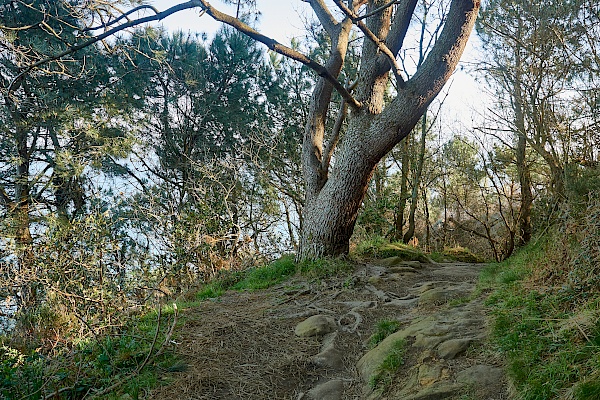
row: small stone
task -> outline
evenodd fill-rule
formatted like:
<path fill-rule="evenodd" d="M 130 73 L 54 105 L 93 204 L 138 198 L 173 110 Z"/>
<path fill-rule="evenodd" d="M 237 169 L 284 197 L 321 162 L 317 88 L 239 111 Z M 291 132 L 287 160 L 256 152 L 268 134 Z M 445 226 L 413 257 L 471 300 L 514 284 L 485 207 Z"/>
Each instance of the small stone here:
<path fill-rule="evenodd" d="M 394 299 L 388 302 L 384 303 L 383 302 L 383 306 L 407 307 L 411 306 L 418 301 L 418 298 L 414 298 L 410 299 Z"/>
<path fill-rule="evenodd" d="M 435 400 L 451 398 L 454 395 L 461 389 L 460 386 L 448 384 L 437 384 L 435 385 L 428 386 L 414 395 L 405 397 L 403 400 Z"/>
<path fill-rule="evenodd" d="M 440 336 L 430 335 L 426 335 L 422 333 L 417 333 L 415 336 L 414 346 L 432 349 L 439 345 L 441 343 L 452 338 L 451 334 Z"/>
<path fill-rule="evenodd" d="M 337 370 L 341 370 L 343 367 L 343 362 L 341 353 L 333 347 L 329 347 L 312 358 L 312 362 L 316 365 L 323 368 L 328 368 Z"/>
<path fill-rule="evenodd" d="M 457 382 L 465 384 L 479 386 L 483 387 L 493 385 L 503 380 L 503 373 L 501 368 L 485 365 L 475 365 L 457 373 L 456 378 Z"/>
<path fill-rule="evenodd" d="M 388 275 L 387 280 L 392 281 L 403 281 L 404 279 L 405 274 L 393 273 L 392 273 Z"/>
<path fill-rule="evenodd" d="M 314 315 L 301 322 L 296 326 L 295 330 L 295 334 L 300 337 L 319 336 L 332 332 L 336 329 L 336 325 L 335 320 L 331 317 L 324 315 Z"/>
<path fill-rule="evenodd" d="M 422 293 L 419 298 L 419 305 L 439 305 L 447 302 L 450 296 L 444 289 L 438 288 L 434 288 Z"/>
<path fill-rule="evenodd" d="M 367 281 L 371 284 L 377 284 L 381 282 L 382 280 L 383 279 L 379 276 L 370 276 Z"/>
<path fill-rule="evenodd" d="M 343 361 L 341 352 L 335 346 L 338 335 L 337 331 L 327 335 L 324 339 L 323 344 L 321 348 L 321 352 L 315 356 L 314 356 L 312 360 L 314 364 L 320 367 L 333 369 L 340 370 L 343 368 Z"/>
<path fill-rule="evenodd" d="M 444 359 L 453 359 L 460 354 L 466 351 L 473 339 L 451 339 L 440 344 L 437 350 L 440 357 Z"/>
<path fill-rule="evenodd" d="M 308 392 L 308 398 L 315 400 L 338 400 L 342 399 L 343 391 L 343 381 L 340 379 L 335 379 L 330 381 L 323 383 L 315 387 Z"/>

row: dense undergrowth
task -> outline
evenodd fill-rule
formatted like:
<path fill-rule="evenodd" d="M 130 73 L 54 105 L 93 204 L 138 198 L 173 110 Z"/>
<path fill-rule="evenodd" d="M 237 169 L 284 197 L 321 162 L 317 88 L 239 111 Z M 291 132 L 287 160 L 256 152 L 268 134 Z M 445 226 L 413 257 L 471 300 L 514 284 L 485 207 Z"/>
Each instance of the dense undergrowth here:
<path fill-rule="evenodd" d="M 480 288 L 491 293 L 487 301 L 493 316 L 493 342 L 495 347 L 507 361 L 507 371 L 516 391 L 516 398 L 530 400 L 570 399 L 587 400 L 600 399 L 600 288 L 599 284 L 600 254 L 600 203 L 593 201 L 580 210 L 563 210 L 562 220 L 502 264 L 491 264 L 482 274 Z"/>

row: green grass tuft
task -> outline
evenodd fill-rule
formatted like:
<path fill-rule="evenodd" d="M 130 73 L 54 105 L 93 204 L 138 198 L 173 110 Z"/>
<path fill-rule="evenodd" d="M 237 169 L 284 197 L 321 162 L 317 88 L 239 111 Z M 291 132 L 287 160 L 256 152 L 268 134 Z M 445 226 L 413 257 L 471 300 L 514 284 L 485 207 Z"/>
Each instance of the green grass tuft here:
<path fill-rule="evenodd" d="M 297 265 L 297 270 L 303 275 L 310 278 L 322 279 L 334 276 L 345 274 L 353 270 L 355 265 L 345 260 L 336 258 L 322 258 L 315 260 L 309 260 L 301 262 Z"/>
<path fill-rule="evenodd" d="M 246 290 L 251 291 L 265 289 L 283 281 L 296 273 L 296 265 L 293 256 L 285 256 L 275 261 L 274 261 L 266 266 L 259 268 L 248 270 L 244 279 L 235 284 L 232 288 L 236 290 Z"/>
<path fill-rule="evenodd" d="M 446 248 L 442 252 L 443 257 L 455 261 L 469 263 L 481 263 L 485 261 L 482 258 L 473 253 L 472 251 L 467 248 L 456 246 L 458 247 Z"/>
<path fill-rule="evenodd" d="M 390 243 L 387 239 L 380 237 L 375 237 L 369 240 L 359 243 L 353 251 L 353 256 L 360 258 L 382 258 L 397 257 L 403 261 L 413 261 L 430 262 L 431 260 L 426 254 L 417 248 L 398 242 Z"/>
<path fill-rule="evenodd" d="M 369 348 L 374 348 L 388 336 L 395 332 L 399 329 L 401 325 L 399 321 L 395 320 L 382 320 L 377 323 L 376 330 L 369 339 Z"/>
<path fill-rule="evenodd" d="M 400 339 L 393 344 L 390 352 L 377 369 L 374 374 L 370 379 L 369 383 L 372 389 L 381 388 L 385 389 L 391 382 L 393 377 L 401 366 L 404 365 L 404 359 L 406 352 L 406 343 L 405 339 Z"/>
<path fill-rule="evenodd" d="M 244 290 L 251 291 L 265 289 L 284 281 L 296 273 L 296 266 L 292 255 L 287 255 L 262 267 L 249 269 L 244 271 L 223 271 L 210 282 L 203 286 L 201 290 L 196 295 L 197 300 L 203 300 L 220 297 L 226 291 L 232 289 L 240 291 Z"/>

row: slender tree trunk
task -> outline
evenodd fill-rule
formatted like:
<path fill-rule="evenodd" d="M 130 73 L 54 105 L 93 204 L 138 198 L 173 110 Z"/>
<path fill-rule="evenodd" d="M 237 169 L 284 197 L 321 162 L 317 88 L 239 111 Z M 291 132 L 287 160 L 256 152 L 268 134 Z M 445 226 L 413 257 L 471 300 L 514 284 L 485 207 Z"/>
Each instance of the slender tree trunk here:
<path fill-rule="evenodd" d="M 424 161 L 427 127 L 427 112 L 426 110 L 421 119 L 421 135 L 419 145 L 419 149 L 417 165 L 413 178 L 413 186 L 411 196 L 411 204 L 409 214 L 409 226 L 403 238 L 403 242 L 407 243 L 412 239 L 415 234 L 415 218 L 418 202 L 419 190 L 423 167 Z"/>
<path fill-rule="evenodd" d="M 425 216 L 426 227 L 425 246 L 425 250 L 427 251 L 431 251 L 431 227 L 430 218 L 429 207 L 428 203 L 427 188 L 424 188 L 423 192 L 423 196 Z"/>
<path fill-rule="evenodd" d="M 396 240 L 401 240 L 403 236 L 404 223 L 405 223 L 404 217 L 408 195 L 408 185 L 409 163 L 409 139 L 408 137 L 404 140 L 401 161 L 401 171 L 400 194 L 400 198 L 396 210 L 396 216 L 394 225 L 395 235 L 394 234 Z"/>
<path fill-rule="evenodd" d="M 533 202 L 532 185 L 530 172 L 526 157 L 527 143 L 524 109 L 524 100 L 522 92 L 520 74 L 522 70 L 521 55 L 521 47 L 517 46 L 515 52 L 515 72 L 516 70 L 513 94 L 513 104 L 515 115 L 515 123 L 517 131 L 517 143 L 515 155 L 521 194 L 521 201 L 517 224 L 518 234 L 516 246 L 521 246 L 527 243 L 531 240 L 532 231 L 531 218 L 531 211 Z"/>
<path fill-rule="evenodd" d="M 14 203 L 9 207 L 11 210 L 9 214 L 13 224 L 13 229 L 18 265 L 18 276 L 16 281 L 20 283 L 19 307 L 27 309 L 34 305 L 37 299 L 33 267 L 34 258 L 32 246 L 33 242 L 30 227 L 31 222 L 30 215 L 30 189 L 29 174 L 30 162 L 29 149 L 27 143 L 27 132 L 17 128 L 16 139 L 17 150 L 19 157 L 19 162 L 16 168 L 17 176 L 15 180 L 15 190 Z"/>
<path fill-rule="evenodd" d="M 516 158 L 517 168 L 519 179 L 521 195 L 521 202 L 518 217 L 518 239 L 517 246 L 521 246 L 527 244 L 531 239 L 532 232 L 531 213 L 533 201 L 532 186 L 529 166 L 526 159 L 526 137 L 520 133 L 517 139 Z"/>

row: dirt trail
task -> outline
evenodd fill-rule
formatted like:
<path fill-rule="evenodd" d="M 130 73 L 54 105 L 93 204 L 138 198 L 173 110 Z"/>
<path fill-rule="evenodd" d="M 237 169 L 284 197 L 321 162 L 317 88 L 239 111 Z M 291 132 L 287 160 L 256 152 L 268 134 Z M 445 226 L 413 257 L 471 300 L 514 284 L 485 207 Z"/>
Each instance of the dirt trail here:
<path fill-rule="evenodd" d="M 268 290 L 252 293 L 229 292 L 219 299 L 204 302 L 200 307 L 186 311 L 184 317 L 186 322 L 178 336 L 178 352 L 188 366 L 187 371 L 176 373 L 174 384 L 159 389 L 150 396 L 154 399 L 285 399 L 297 400 L 382 399 L 424 400 L 447 399 L 499 400 L 509 398 L 500 362 L 484 347 L 488 331 L 481 299 L 467 299 L 473 290 L 482 265 L 458 263 L 446 264 L 424 264 L 417 262 L 405 262 L 392 258 L 358 266 L 353 275 L 313 282 L 298 277 Z M 373 390 L 369 382 L 397 340 L 405 340 L 404 363 L 389 382 Z M 383 319 L 401 321 L 400 330 L 390 336 L 371 351 L 368 347 L 368 340 L 378 322 Z M 309 318 L 308 324 L 320 319 L 321 325 L 308 326 L 306 333 L 297 325 Z"/>

